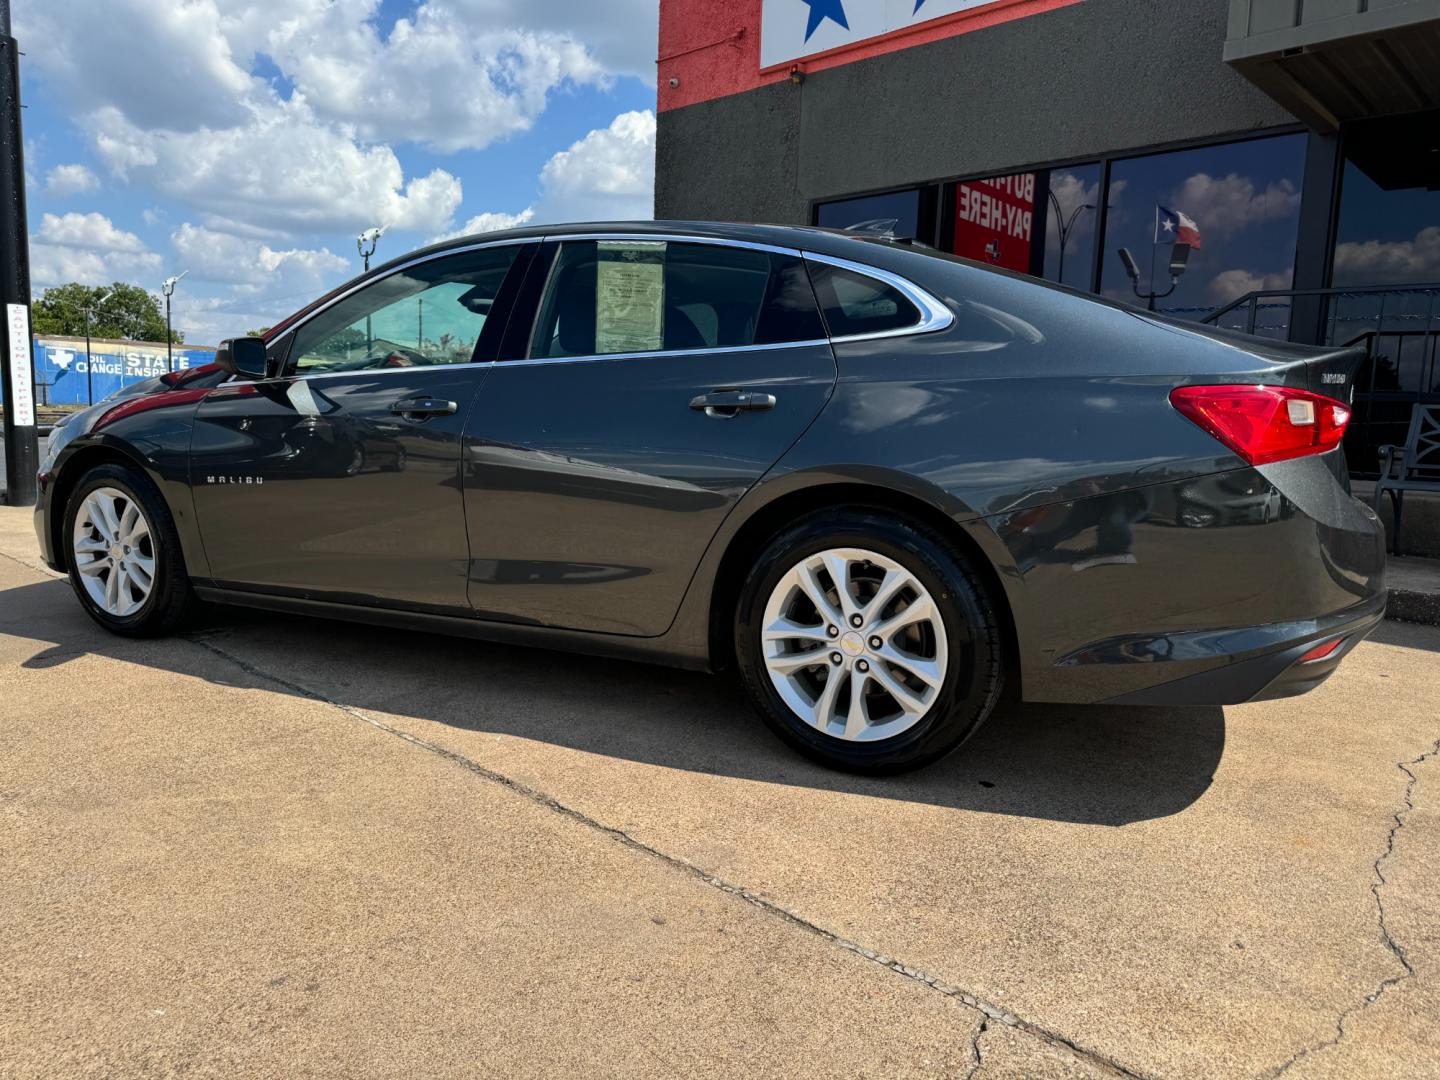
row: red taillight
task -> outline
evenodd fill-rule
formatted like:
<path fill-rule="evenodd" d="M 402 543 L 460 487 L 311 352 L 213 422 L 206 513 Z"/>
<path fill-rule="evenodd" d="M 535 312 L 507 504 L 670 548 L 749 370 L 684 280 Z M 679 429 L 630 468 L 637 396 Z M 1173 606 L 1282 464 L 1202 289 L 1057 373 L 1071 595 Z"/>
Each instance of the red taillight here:
<path fill-rule="evenodd" d="M 1342 637 L 1316 646 L 1305 653 L 1297 662 L 1301 664 L 1312 663 L 1326 659 L 1334 655 L 1344 643 L 1346 639 Z"/>
<path fill-rule="evenodd" d="M 1178 387 L 1169 394 L 1173 407 L 1254 466 L 1329 451 L 1341 444 L 1351 410 L 1344 402 L 1302 390 L 1278 386 L 1223 385 Z"/>

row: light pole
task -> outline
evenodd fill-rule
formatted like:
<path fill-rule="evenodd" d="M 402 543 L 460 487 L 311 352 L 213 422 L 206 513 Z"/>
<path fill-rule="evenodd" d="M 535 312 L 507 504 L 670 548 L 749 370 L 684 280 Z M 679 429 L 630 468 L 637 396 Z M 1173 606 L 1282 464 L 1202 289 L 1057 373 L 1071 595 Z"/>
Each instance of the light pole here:
<path fill-rule="evenodd" d="M 1051 189 L 1048 193 L 1050 202 L 1054 210 L 1060 243 L 1059 252 L 1059 263 L 1057 281 L 1063 285 L 1064 264 L 1066 250 L 1071 233 L 1080 214 L 1085 211 L 1093 211 L 1096 207 L 1092 204 L 1084 204 L 1075 208 L 1067 220 L 1054 192 Z"/>
<path fill-rule="evenodd" d="M 3 403 L 3 422 L 5 501 L 16 506 L 35 503 L 39 457 L 34 402 L 33 352 L 30 313 L 31 291 L 21 113 L 21 93 L 18 43 L 12 35 L 10 0 L 0 0 L 0 301 L 6 333 L 0 336 L 0 355 L 5 359 L 0 371 L 0 399 Z"/>
<path fill-rule="evenodd" d="M 362 232 L 357 238 L 357 248 L 364 261 L 364 271 L 368 273 L 370 266 L 370 258 L 375 253 L 378 242 L 385 232 L 385 227 L 373 227 Z"/>
<path fill-rule="evenodd" d="M 84 328 L 86 344 L 87 404 L 93 405 L 93 383 L 91 337 L 90 321 L 93 309 L 98 309 L 113 293 L 113 289 L 105 293 L 98 299 L 93 301 L 84 308 Z"/>
<path fill-rule="evenodd" d="M 173 359 L 173 333 L 171 329 L 171 302 L 177 284 L 188 272 L 188 270 L 167 279 L 162 283 L 162 290 L 166 303 L 167 349 L 167 369 L 171 374 L 174 370 Z"/>
<path fill-rule="evenodd" d="M 384 233 L 386 227 L 373 227 L 361 232 L 357 238 L 357 249 L 363 260 L 364 272 L 368 274 L 370 267 L 370 258 L 375 252 L 378 245 L 378 241 Z M 373 347 L 373 330 L 371 320 L 371 315 L 367 313 L 366 322 L 367 355 Z"/>

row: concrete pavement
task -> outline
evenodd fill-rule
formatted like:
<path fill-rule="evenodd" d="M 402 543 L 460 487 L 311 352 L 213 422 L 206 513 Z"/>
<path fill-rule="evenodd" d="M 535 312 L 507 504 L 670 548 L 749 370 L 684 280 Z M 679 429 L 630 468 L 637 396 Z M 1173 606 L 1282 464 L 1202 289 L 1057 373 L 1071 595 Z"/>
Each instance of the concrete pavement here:
<path fill-rule="evenodd" d="M 1440 629 L 1386 623 L 1324 688 L 1303 698 L 1223 710 L 1009 709 L 960 755 L 916 776 L 872 782 L 825 772 L 793 757 L 761 728 L 730 681 L 619 663 L 289 618 L 226 612 L 186 639 L 135 643 L 107 637 L 84 617 L 64 583 L 36 568 L 28 511 L 0 511 L 0 1075 L 566 1075 L 1101 1076 L 1440 1076 L 1440 829 L 1436 809 Z"/>

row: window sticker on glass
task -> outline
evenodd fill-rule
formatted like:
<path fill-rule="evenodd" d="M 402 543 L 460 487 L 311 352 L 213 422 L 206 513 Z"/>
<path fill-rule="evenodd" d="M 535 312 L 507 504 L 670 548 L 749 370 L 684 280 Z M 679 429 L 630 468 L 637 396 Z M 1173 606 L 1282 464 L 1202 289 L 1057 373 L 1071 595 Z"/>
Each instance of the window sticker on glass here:
<path fill-rule="evenodd" d="M 659 351 L 662 347 L 665 290 L 664 271 L 666 244 L 661 242 L 599 241 L 597 246 L 596 353 L 602 355 Z"/>

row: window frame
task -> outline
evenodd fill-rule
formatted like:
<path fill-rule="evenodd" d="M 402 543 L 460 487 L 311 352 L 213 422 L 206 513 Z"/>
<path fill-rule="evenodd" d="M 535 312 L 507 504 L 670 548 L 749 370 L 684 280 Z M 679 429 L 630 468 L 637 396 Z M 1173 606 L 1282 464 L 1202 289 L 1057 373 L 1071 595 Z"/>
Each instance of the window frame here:
<path fill-rule="evenodd" d="M 523 237 L 471 243 L 414 257 L 394 265 L 383 267 L 344 286 L 319 302 L 267 344 L 267 352 L 274 371 L 258 382 L 303 381 L 361 375 L 414 374 L 417 368 L 378 368 L 306 373 L 289 370 L 291 354 L 298 331 L 329 310 L 364 290 L 406 270 L 462 255 L 493 248 L 530 246 L 539 248 L 541 237 Z M 501 290 L 502 294 L 529 270 L 529 263 L 523 250 L 515 258 Z M 446 370 L 463 370 L 490 366 L 495 360 L 475 360 L 472 353 L 472 361 L 438 366 Z"/>
<path fill-rule="evenodd" d="M 953 189 L 958 184 L 1001 176 L 1099 164 L 1101 189 L 1106 195 L 1101 199 L 1096 225 L 1096 241 L 1087 293 L 1100 296 L 1112 164 L 1122 161 L 1179 151 L 1229 145 L 1286 135 L 1307 134 L 1311 141 L 1319 137 L 1301 123 L 1279 125 L 1241 134 L 1207 136 L 1093 153 L 965 172 L 860 191 L 831 194 L 808 200 L 807 222 L 816 226 L 820 205 L 855 198 L 921 190 L 923 203 L 926 189 L 934 190 L 938 208 L 933 238 L 923 241 L 949 254 L 944 240 L 947 227 L 947 206 L 953 207 Z M 1297 250 L 1306 243 L 1305 200 L 1309 191 L 1307 185 L 1301 189 L 1300 234 L 1297 238 Z M 1326 259 L 1327 266 L 1333 256 L 1333 241 Z M 1310 197 L 1325 198 L 1329 193 L 1316 192 Z"/>
<path fill-rule="evenodd" d="M 533 366 L 668 357 L 690 357 L 785 349 L 807 348 L 856 341 L 915 335 L 943 330 L 954 323 L 954 313 L 940 301 L 909 280 L 875 266 L 800 249 L 726 237 L 710 237 L 660 232 L 598 232 L 548 235 L 543 240 L 554 248 L 548 266 L 544 268 L 544 281 L 528 314 L 531 321 L 522 358 L 497 360 L 500 364 Z M 562 357 L 538 357 L 533 355 L 540 314 L 552 287 L 562 245 L 571 242 L 597 242 L 602 241 L 659 242 L 751 250 L 796 258 L 806 263 L 819 262 L 878 280 L 901 291 L 916 307 L 922 318 L 912 326 L 877 332 L 776 343 Z"/>

